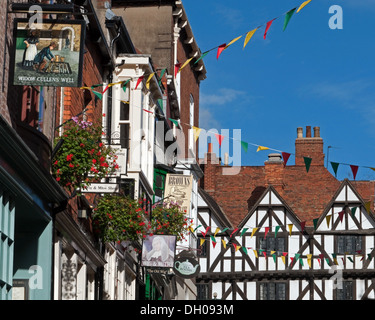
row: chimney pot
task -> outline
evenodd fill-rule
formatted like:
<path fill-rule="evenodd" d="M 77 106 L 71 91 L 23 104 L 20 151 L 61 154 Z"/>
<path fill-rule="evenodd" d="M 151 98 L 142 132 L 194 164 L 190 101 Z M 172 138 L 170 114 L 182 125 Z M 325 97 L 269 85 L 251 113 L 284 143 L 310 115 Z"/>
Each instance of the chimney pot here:
<path fill-rule="evenodd" d="M 311 126 L 306 126 L 306 137 L 309 138 L 311 137 Z"/>
<path fill-rule="evenodd" d="M 298 127 L 297 130 L 297 138 L 303 138 L 303 128 L 302 127 Z"/>
<path fill-rule="evenodd" d="M 320 137 L 320 127 L 314 127 L 314 137 Z"/>
<path fill-rule="evenodd" d="M 213 151 L 212 143 L 209 143 L 208 146 L 208 153 L 212 153 L 213 152 L 212 149 Z"/>

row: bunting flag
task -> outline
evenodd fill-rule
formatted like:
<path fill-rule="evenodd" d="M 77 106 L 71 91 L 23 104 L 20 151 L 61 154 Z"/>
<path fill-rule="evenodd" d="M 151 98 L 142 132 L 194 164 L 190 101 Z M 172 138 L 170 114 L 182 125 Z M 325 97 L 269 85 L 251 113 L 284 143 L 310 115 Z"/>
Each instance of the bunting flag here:
<path fill-rule="evenodd" d="M 343 218 L 345 211 L 343 210 L 338 213 L 340 221 L 341 221 L 341 224 L 343 222 Z"/>
<path fill-rule="evenodd" d="M 194 126 L 191 128 L 193 129 L 193 133 L 195 140 L 196 142 L 202 129 Z"/>
<path fill-rule="evenodd" d="M 365 203 L 365 208 L 368 214 L 369 212 L 370 214 L 371 202 L 371 201 Z"/>
<path fill-rule="evenodd" d="M 216 237 L 217 234 L 220 230 L 219 226 L 218 228 L 217 226 L 214 233 L 214 237 Z"/>
<path fill-rule="evenodd" d="M 243 246 L 241 247 L 245 254 L 248 254 L 248 252 L 246 247 Z"/>
<path fill-rule="evenodd" d="M 249 229 L 247 228 L 243 228 L 241 232 L 240 236 L 244 236 L 242 235 Z"/>
<path fill-rule="evenodd" d="M 307 257 L 307 261 L 310 268 L 312 267 L 312 262 L 311 264 L 312 260 L 312 254 L 308 254 L 306 255 Z"/>
<path fill-rule="evenodd" d="M 244 49 L 250 40 L 253 36 L 255 32 L 256 32 L 258 28 L 254 29 L 248 32 L 246 35 L 244 42 L 243 49 Z"/>
<path fill-rule="evenodd" d="M 103 96 L 102 93 L 98 92 L 93 90 L 92 92 L 93 92 L 95 96 L 97 96 L 101 101 Z"/>
<path fill-rule="evenodd" d="M 270 228 L 269 227 L 265 227 L 265 229 L 264 240 L 266 238 L 267 234 L 268 233 Z"/>
<path fill-rule="evenodd" d="M 276 263 L 276 253 L 275 255 L 276 251 L 271 251 L 271 256 L 272 256 L 275 263 Z"/>
<path fill-rule="evenodd" d="M 289 234 L 291 237 L 293 226 L 293 224 L 288 224 Z"/>
<path fill-rule="evenodd" d="M 257 151 L 258 153 L 258 151 L 269 150 L 269 148 L 267 147 L 262 146 L 258 146 Z"/>
<path fill-rule="evenodd" d="M 224 249 L 226 249 L 226 243 L 224 239 L 222 239 L 222 241 Z"/>
<path fill-rule="evenodd" d="M 284 163 L 284 167 L 285 167 L 289 158 L 291 154 L 290 153 L 282 152 L 282 155 Z"/>
<path fill-rule="evenodd" d="M 205 237 L 207 233 L 210 228 L 210 226 L 208 226 L 205 231 L 206 232 L 201 232 L 203 236 L 204 237 Z"/>
<path fill-rule="evenodd" d="M 221 54 L 226 47 L 226 43 L 223 44 L 219 46 L 218 45 L 217 56 L 217 60 Z"/>
<path fill-rule="evenodd" d="M 351 210 L 351 214 L 353 218 L 354 218 L 357 207 L 353 207 Z"/>
<path fill-rule="evenodd" d="M 149 89 L 150 84 L 151 80 L 153 77 L 155 73 L 156 72 L 152 73 L 148 76 L 148 78 L 146 82 L 146 88 Z"/>
<path fill-rule="evenodd" d="M 329 226 L 332 215 L 326 215 L 326 220 L 327 226 L 329 229 Z"/>
<path fill-rule="evenodd" d="M 304 8 L 307 4 L 311 2 L 311 0 L 306 0 L 308 1 L 303 2 L 299 7 L 297 10 L 297 13 Z"/>
<path fill-rule="evenodd" d="M 314 230 L 318 229 L 317 228 L 317 226 L 319 218 L 315 218 L 317 219 L 313 219 Z"/>
<path fill-rule="evenodd" d="M 299 261 L 302 266 L 304 266 L 303 259 L 301 258 L 299 258 Z"/>
<path fill-rule="evenodd" d="M 212 242 L 213 247 L 214 249 L 217 243 L 213 241 Z"/>
<path fill-rule="evenodd" d="M 168 118 L 178 129 L 179 125 L 179 124 L 177 120 L 170 118 Z"/>
<path fill-rule="evenodd" d="M 241 36 L 239 36 L 230 41 L 225 47 L 224 49 L 226 49 L 231 45 L 237 41 L 241 38 L 242 38 L 242 34 Z"/>
<path fill-rule="evenodd" d="M 307 157 L 303 157 L 304 159 L 306 170 L 308 173 L 309 171 L 309 170 L 312 160 L 312 158 Z"/>
<path fill-rule="evenodd" d="M 303 233 L 305 227 L 306 221 L 304 221 L 300 223 L 301 229 L 301 233 Z"/>
<path fill-rule="evenodd" d="M 215 132 L 215 136 L 219 143 L 219 145 L 220 147 L 224 138 L 224 136 L 216 133 Z"/>
<path fill-rule="evenodd" d="M 205 51 L 207 52 L 202 53 L 202 55 L 195 61 L 193 65 L 197 64 L 200 60 L 204 58 L 210 51 Z"/>
<path fill-rule="evenodd" d="M 294 13 L 297 8 L 294 8 L 290 10 L 286 13 L 283 27 L 283 30 L 284 32 L 290 20 Z"/>
<path fill-rule="evenodd" d="M 334 162 L 330 162 L 333 170 L 334 170 L 335 176 L 336 178 L 337 176 L 337 172 L 339 164 L 339 163 Z"/>
<path fill-rule="evenodd" d="M 194 232 L 200 227 L 203 225 L 198 225 L 194 230 Z"/>
<path fill-rule="evenodd" d="M 255 257 L 258 258 L 258 254 L 257 250 L 253 250 Z"/>
<path fill-rule="evenodd" d="M 241 141 L 241 145 L 245 152 L 247 153 L 248 149 L 248 143 L 243 141 Z"/>
<path fill-rule="evenodd" d="M 132 79 L 130 79 L 126 80 L 126 81 L 122 83 L 122 88 L 125 94 L 127 86 L 127 85 L 130 81 Z"/>
<path fill-rule="evenodd" d="M 210 235 L 211 241 L 216 243 L 216 240 L 214 236 L 212 235 Z"/>
<path fill-rule="evenodd" d="M 283 252 L 281 258 L 285 266 L 286 262 L 286 256 L 288 253 L 287 252 Z"/>
<path fill-rule="evenodd" d="M 231 234 L 230 235 L 231 238 L 236 231 L 237 233 L 238 228 L 235 228 Z"/>
<path fill-rule="evenodd" d="M 204 238 L 200 238 L 200 246 L 202 246 L 206 239 Z"/>
<path fill-rule="evenodd" d="M 135 90 L 136 90 L 139 84 L 143 81 L 144 77 L 145 76 L 140 76 L 137 81 L 135 88 Z"/>
<path fill-rule="evenodd" d="M 258 229 L 259 228 L 253 228 L 251 235 L 251 239 L 255 233 Z"/>
<path fill-rule="evenodd" d="M 353 175 L 354 180 L 355 180 L 358 170 L 358 166 L 354 165 L 350 165 Z"/>
<path fill-rule="evenodd" d="M 275 239 L 277 236 L 277 234 L 280 228 L 280 226 L 276 226 L 275 229 Z"/>
<path fill-rule="evenodd" d="M 164 75 L 167 69 L 168 68 L 163 68 L 165 69 L 162 69 L 160 75 L 158 83 L 160 87 L 161 86 L 161 82 Z"/>
<path fill-rule="evenodd" d="M 181 72 L 181 71 L 184 67 L 190 63 L 190 61 L 195 57 L 191 57 L 193 58 L 190 58 L 183 63 L 185 64 L 181 64 L 183 65 L 179 68 L 178 73 Z"/>
<path fill-rule="evenodd" d="M 191 224 L 188 228 L 188 230 L 192 233 L 194 233 L 194 229 L 193 229 Z"/>
<path fill-rule="evenodd" d="M 263 38 L 266 39 L 267 34 L 269 29 L 271 26 L 273 22 L 276 18 L 273 19 L 267 22 Z"/>
<path fill-rule="evenodd" d="M 177 75 L 180 68 L 182 64 L 183 63 L 177 63 L 176 65 L 175 63 L 174 70 L 174 77 L 176 78 Z"/>

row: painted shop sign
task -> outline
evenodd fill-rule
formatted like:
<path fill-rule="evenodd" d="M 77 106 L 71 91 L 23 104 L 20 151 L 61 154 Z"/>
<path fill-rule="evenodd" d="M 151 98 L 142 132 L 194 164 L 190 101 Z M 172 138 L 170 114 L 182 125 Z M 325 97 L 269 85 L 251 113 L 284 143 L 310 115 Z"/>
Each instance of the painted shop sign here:
<path fill-rule="evenodd" d="M 65 20 L 63 21 L 46 19 L 35 28 L 31 29 L 27 19 L 15 19 L 14 34 L 14 38 L 15 48 L 14 53 L 15 57 L 13 85 L 20 85 L 48 86 L 61 87 L 80 87 L 82 84 L 82 76 L 83 54 L 85 35 L 85 22 L 76 20 Z"/>
<path fill-rule="evenodd" d="M 173 268 L 174 264 L 175 253 L 176 243 L 176 236 L 172 235 L 149 235 L 143 240 L 142 249 L 142 255 L 141 266 L 147 267 L 166 268 Z"/>
<path fill-rule="evenodd" d="M 82 192 L 87 193 L 118 193 L 120 188 L 119 189 L 119 184 L 111 183 L 91 183 L 90 186 L 87 187 L 87 189 L 82 190 Z"/>
<path fill-rule="evenodd" d="M 177 276 L 188 279 L 196 277 L 200 271 L 200 266 L 196 259 L 188 252 L 187 251 L 183 251 L 178 255 L 176 256 L 173 270 Z"/>
<path fill-rule="evenodd" d="M 166 174 L 166 182 L 164 196 L 169 201 L 173 201 L 179 205 L 184 212 L 186 209 L 186 215 L 189 215 L 190 208 L 190 204 L 192 189 L 193 178 L 192 175 L 170 174 Z"/>

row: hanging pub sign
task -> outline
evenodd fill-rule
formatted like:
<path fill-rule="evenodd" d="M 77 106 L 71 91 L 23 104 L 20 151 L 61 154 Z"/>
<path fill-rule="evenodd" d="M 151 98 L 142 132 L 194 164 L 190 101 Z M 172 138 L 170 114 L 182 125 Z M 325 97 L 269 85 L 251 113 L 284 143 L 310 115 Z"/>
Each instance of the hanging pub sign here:
<path fill-rule="evenodd" d="M 174 266 L 173 270 L 176 275 L 182 278 L 188 279 L 196 277 L 200 271 L 200 265 L 191 252 L 184 250 L 177 255 L 175 259 Z"/>
<path fill-rule="evenodd" d="M 193 179 L 192 175 L 172 174 L 167 174 L 166 177 L 164 197 L 169 202 L 174 202 L 178 204 L 184 212 L 186 209 L 186 215 L 189 215 L 190 208 L 190 204 L 192 189 L 192 185 Z"/>
<path fill-rule="evenodd" d="M 141 265 L 145 267 L 162 268 L 173 268 L 174 264 L 176 243 L 176 236 L 172 235 L 147 235 L 143 241 L 142 248 L 142 258 Z"/>
<path fill-rule="evenodd" d="M 13 85 L 20 85 L 46 86 L 61 87 L 80 87 L 82 84 L 82 76 L 83 56 L 85 37 L 85 22 L 78 20 L 63 20 L 65 21 L 45 19 L 40 23 L 35 26 L 30 27 L 27 19 L 15 19 L 14 34 L 15 38 L 14 63 L 14 74 Z"/>

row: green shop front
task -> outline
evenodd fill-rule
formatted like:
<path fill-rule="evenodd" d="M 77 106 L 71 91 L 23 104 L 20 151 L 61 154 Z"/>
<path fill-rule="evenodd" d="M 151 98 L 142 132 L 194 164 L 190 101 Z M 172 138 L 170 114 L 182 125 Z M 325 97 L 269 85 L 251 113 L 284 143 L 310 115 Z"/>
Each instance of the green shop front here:
<path fill-rule="evenodd" d="M 59 211 L 59 207 L 63 207 L 67 198 L 66 194 L 51 176 L 48 170 L 48 157 L 38 157 L 11 126 L 0 115 L 0 234 L 1 238 L 0 247 L 0 300 L 47 300 L 51 299 L 53 263 L 53 254 L 52 250 L 53 220 L 54 213 Z M 38 147 L 49 144 L 44 139 L 42 134 L 34 133 L 33 139 Z"/>

